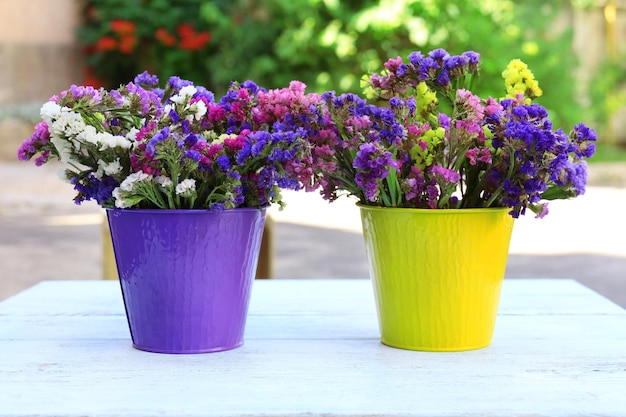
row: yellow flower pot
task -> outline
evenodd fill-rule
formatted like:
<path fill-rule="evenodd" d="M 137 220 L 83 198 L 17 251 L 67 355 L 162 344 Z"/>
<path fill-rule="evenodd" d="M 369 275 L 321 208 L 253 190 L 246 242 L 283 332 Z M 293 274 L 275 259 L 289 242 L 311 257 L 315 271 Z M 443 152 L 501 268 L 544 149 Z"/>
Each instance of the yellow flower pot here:
<path fill-rule="evenodd" d="M 514 222 L 506 208 L 443 210 L 388 208 L 359 205 L 370 271 L 377 304 L 382 343 L 396 348 L 432 351 L 458 351 L 482 348 L 490 345 L 494 329 L 501 288 L 506 266 L 509 244 Z"/>

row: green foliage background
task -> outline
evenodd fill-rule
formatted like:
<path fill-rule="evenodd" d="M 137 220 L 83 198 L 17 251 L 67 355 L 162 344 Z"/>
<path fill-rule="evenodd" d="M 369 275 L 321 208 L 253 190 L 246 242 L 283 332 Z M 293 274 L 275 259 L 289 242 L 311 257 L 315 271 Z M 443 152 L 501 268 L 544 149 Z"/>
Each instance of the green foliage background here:
<path fill-rule="evenodd" d="M 389 57 L 406 56 L 413 50 L 429 51 L 441 47 L 454 54 L 473 49 L 481 54 L 482 72 L 477 92 L 482 95 L 503 96 L 502 70 L 512 58 L 520 58 L 529 65 L 545 94 L 538 102 L 548 108 L 556 125 L 569 129 L 575 122 L 586 121 L 577 99 L 573 73 L 577 63 L 571 49 L 571 30 L 556 30 L 557 13 L 573 6 L 567 0 L 479 0 L 137 0 L 91 0 L 89 4 L 99 10 L 101 22 L 87 21 L 79 36 L 85 44 L 92 43 L 107 30 L 106 21 L 116 17 L 132 19 L 145 36 L 138 52 L 130 56 L 88 57 L 98 76 L 113 84 L 128 81 L 135 74 L 149 67 L 162 78 L 176 75 L 201 83 L 218 94 L 223 93 L 231 81 L 251 79 L 267 88 L 286 86 L 293 78 L 305 82 L 311 91 L 360 92 L 359 80 L 363 74 L 378 70 Z M 211 31 L 211 42 L 199 52 L 193 52 L 160 48 L 149 36 L 158 26 L 172 28 L 180 22 L 192 22 L 198 29 Z"/>

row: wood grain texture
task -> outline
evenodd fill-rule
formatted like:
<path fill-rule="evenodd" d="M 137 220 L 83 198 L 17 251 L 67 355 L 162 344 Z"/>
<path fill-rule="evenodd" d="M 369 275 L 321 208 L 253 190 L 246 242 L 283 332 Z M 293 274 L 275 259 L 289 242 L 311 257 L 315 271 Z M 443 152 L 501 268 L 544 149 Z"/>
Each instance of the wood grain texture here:
<path fill-rule="evenodd" d="M 332 416 L 626 416 L 626 311 L 572 280 L 505 280 L 493 343 L 490 347 L 475 351 L 452 353 L 413 352 L 390 348 L 380 344 L 371 283 L 366 280 L 255 280 L 244 346 L 228 352 L 198 355 L 167 355 L 142 352 L 132 349 L 118 284 L 113 281 L 45 282 L 0 303 L 0 416 Z"/>

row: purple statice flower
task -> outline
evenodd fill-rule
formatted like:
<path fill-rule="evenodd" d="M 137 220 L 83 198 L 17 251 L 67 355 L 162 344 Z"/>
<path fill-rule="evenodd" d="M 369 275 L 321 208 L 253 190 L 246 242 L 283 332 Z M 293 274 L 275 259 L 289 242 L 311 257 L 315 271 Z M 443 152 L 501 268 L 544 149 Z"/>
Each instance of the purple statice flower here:
<path fill-rule="evenodd" d="M 330 90 L 332 91 L 327 91 L 321 94 L 321 96 L 322 100 L 327 101 L 331 101 L 335 99 L 336 94 L 334 90 Z"/>
<path fill-rule="evenodd" d="M 74 186 L 74 188 L 78 193 L 74 200 L 77 205 L 79 205 L 85 201 L 94 200 L 101 205 L 109 201 L 112 197 L 112 193 L 115 188 L 119 186 L 119 182 L 114 178 L 110 176 L 105 176 L 101 179 L 96 178 L 93 174 L 89 174 L 87 177 L 79 181 L 78 177 L 72 177 L 70 181 Z"/>
<path fill-rule="evenodd" d="M 428 55 L 428 56 L 440 64 L 440 67 L 446 59 L 450 56 L 448 52 L 444 49 L 440 48 L 430 51 Z"/>
<path fill-rule="evenodd" d="M 152 91 L 147 90 L 131 82 L 126 85 L 125 88 L 130 96 L 136 96 L 139 100 L 140 105 L 142 114 L 147 115 L 153 107 L 155 108 L 160 106 L 160 100 L 158 96 Z"/>
<path fill-rule="evenodd" d="M 411 98 L 407 98 L 404 102 L 404 105 L 408 108 L 409 112 L 409 116 L 414 116 L 416 113 L 417 106 L 415 97 L 409 97 Z"/>
<path fill-rule="evenodd" d="M 433 209 L 437 208 L 437 204 L 439 199 L 440 191 L 439 193 L 439 188 L 433 179 L 426 187 L 426 202 L 429 208 Z"/>
<path fill-rule="evenodd" d="M 254 132 L 248 137 L 252 145 L 250 153 L 254 157 L 258 157 L 263 151 L 266 145 L 271 142 L 271 133 L 264 131 L 257 131 L 259 132 Z"/>
<path fill-rule="evenodd" d="M 160 88 L 154 88 L 150 91 L 152 91 L 159 100 L 159 101 L 163 99 L 165 93 L 164 89 Z"/>
<path fill-rule="evenodd" d="M 521 164 L 520 169 L 520 173 L 525 176 L 532 177 L 536 175 L 537 171 L 534 161 L 530 160 L 526 160 Z"/>
<path fill-rule="evenodd" d="M 257 182 L 258 187 L 265 189 L 270 189 L 274 183 L 276 183 L 279 177 L 279 175 L 274 166 L 270 165 L 262 168 L 259 174 Z"/>
<path fill-rule="evenodd" d="M 403 63 L 404 64 L 399 65 L 396 71 L 396 75 L 399 77 L 404 77 L 407 73 L 409 67 L 407 65 Z"/>
<path fill-rule="evenodd" d="M 444 69 L 453 76 L 459 76 L 465 74 L 465 68 L 468 62 L 466 57 L 462 56 L 451 56 L 444 60 Z"/>
<path fill-rule="evenodd" d="M 430 57 L 425 57 L 427 58 L 422 59 L 419 64 L 417 68 L 418 73 L 417 77 L 419 81 L 425 81 L 430 80 L 435 72 L 441 67 L 435 60 Z"/>
<path fill-rule="evenodd" d="M 168 80 L 167 84 L 169 88 L 173 89 L 174 91 L 178 91 L 182 88 L 186 86 L 190 86 L 194 83 L 188 80 L 181 79 L 180 77 L 176 76 L 171 76 Z"/>
<path fill-rule="evenodd" d="M 437 176 L 441 177 L 446 183 L 454 184 L 459 182 L 460 178 L 460 174 L 454 170 L 440 166 L 441 165 L 435 165 L 431 167 L 431 172 Z"/>
<path fill-rule="evenodd" d="M 190 148 L 191 147 L 192 147 L 198 143 L 198 141 L 204 141 L 204 139 L 198 134 L 194 133 L 190 133 L 185 136 L 184 141 L 185 146 Z"/>
<path fill-rule="evenodd" d="M 26 161 L 30 160 L 33 156 L 41 151 L 41 155 L 36 160 L 36 165 L 39 166 L 46 162 L 51 152 L 44 147 L 50 143 L 50 135 L 47 124 L 44 120 L 35 125 L 33 134 L 19 146 L 17 153 L 18 160 Z"/>
<path fill-rule="evenodd" d="M 173 108 L 169 111 L 168 115 L 173 123 L 178 123 L 180 120 L 180 116 Z"/>
<path fill-rule="evenodd" d="M 389 168 L 395 168 L 395 164 L 391 152 L 385 150 L 375 143 L 363 143 L 360 147 L 353 161 L 353 166 L 356 170 L 355 180 L 358 186 L 363 189 L 366 197 L 369 201 L 376 201 L 379 194 L 378 185 L 379 181 L 387 177 L 389 173 Z"/>
<path fill-rule="evenodd" d="M 241 185 L 240 185 L 233 187 L 233 197 L 232 199 L 234 207 L 238 207 L 242 205 L 244 203 L 245 199 L 243 188 Z"/>
<path fill-rule="evenodd" d="M 252 144 L 249 138 L 250 137 L 246 137 L 242 146 L 237 152 L 236 159 L 236 164 L 241 166 L 244 165 L 246 160 L 250 157 L 252 149 Z"/>
<path fill-rule="evenodd" d="M 256 94 L 260 89 L 258 85 L 254 82 L 250 80 L 245 80 L 247 81 L 242 82 L 240 86 L 245 89 L 249 90 L 252 94 Z"/>
<path fill-rule="evenodd" d="M 184 152 L 183 158 L 191 159 L 192 160 L 198 162 L 200 162 L 202 158 L 202 156 L 199 151 L 191 149 Z"/>
<path fill-rule="evenodd" d="M 196 93 L 194 96 L 193 100 L 190 101 L 190 104 L 194 104 L 193 103 L 201 100 L 205 102 L 205 103 L 209 103 L 214 102 L 215 98 L 215 97 L 214 93 L 202 86 L 196 86 Z"/>
<path fill-rule="evenodd" d="M 147 70 L 136 76 L 133 81 L 135 84 L 140 85 L 146 88 L 153 88 L 159 86 L 159 80 L 157 75 L 151 75 Z"/>
<path fill-rule="evenodd" d="M 541 193 L 547 190 L 547 185 L 543 179 L 532 177 L 525 179 L 522 183 L 524 192 L 527 196 L 527 201 L 532 204 L 539 202 L 541 199 Z"/>
<path fill-rule="evenodd" d="M 225 171 L 229 171 L 232 169 L 232 165 L 227 155 L 223 154 L 217 157 L 215 161 L 221 170 L 227 172 Z"/>
<path fill-rule="evenodd" d="M 404 184 L 403 189 L 405 193 L 405 200 L 410 201 L 421 195 L 424 190 L 425 183 L 425 179 L 420 169 L 416 166 L 412 166 L 409 175 Z"/>
<path fill-rule="evenodd" d="M 444 113 L 439 113 L 438 116 L 439 125 L 446 130 L 450 130 L 451 121 L 451 117 Z"/>
<path fill-rule="evenodd" d="M 409 62 L 414 66 L 418 66 L 421 60 L 425 58 L 424 57 L 421 52 L 417 51 L 412 51 L 408 56 Z"/>
<path fill-rule="evenodd" d="M 146 152 L 151 156 L 157 155 L 156 146 L 159 143 L 167 139 L 170 135 L 170 128 L 171 127 L 167 126 L 158 131 L 155 135 L 151 138 L 146 147 Z"/>
<path fill-rule="evenodd" d="M 394 97 L 389 100 L 389 104 L 392 109 L 402 106 L 404 103 L 401 99 L 397 97 Z"/>
<path fill-rule="evenodd" d="M 596 148 L 595 142 L 597 138 L 595 130 L 594 130 L 581 123 L 574 125 L 572 132 L 571 138 L 576 147 L 575 153 L 578 158 L 590 158 L 594 155 Z"/>
<path fill-rule="evenodd" d="M 474 73 L 477 71 L 479 64 L 480 58 L 480 54 L 476 52 L 472 51 L 466 51 L 461 55 L 467 59 L 469 70 L 470 73 Z"/>
<path fill-rule="evenodd" d="M 102 88 L 98 89 L 91 86 L 82 86 L 72 85 L 69 90 L 66 91 L 61 94 L 63 98 L 69 93 L 76 101 L 81 101 L 89 103 L 89 105 L 95 105 L 101 103 L 102 101 L 104 91 Z"/>
<path fill-rule="evenodd" d="M 574 189 L 574 196 L 585 194 L 586 186 L 588 176 L 587 165 L 585 161 L 580 161 L 576 163 L 568 160 L 565 168 L 561 173 L 560 181 L 555 181 L 555 183 L 566 186 L 569 185 Z"/>
<path fill-rule="evenodd" d="M 115 90 L 110 90 L 108 94 L 109 98 L 113 100 L 113 101 L 117 107 L 122 107 L 124 104 L 124 98 L 120 92 L 121 91 Z"/>
<path fill-rule="evenodd" d="M 225 202 L 221 201 L 222 202 L 214 202 L 210 203 L 210 205 L 209 210 L 215 213 L 220 213 L 224 211 L 225 209 Z"/>
<path fill-rule="evenodd" d="M 505 179 L 503 185 L 502 201 L 505 206 L 512 208 L 510 213 L 514 218 L 518 218 L 520 214 L 524 214 L 525 206 L 523 207 L 521 202 L 524 198 L 524 193 L 522 188 L 509 179 Z"/>
<path fill-rule="evenodd" d="M 588 175 L 587 165 L 585 161 L 581 161 L 580 163 L 575 164 L 574 173 L 573 177 L 570 179 L 573 185 L 577 195 L 581 195 L 585 193 L 586 183 L 587 183 Z"/>

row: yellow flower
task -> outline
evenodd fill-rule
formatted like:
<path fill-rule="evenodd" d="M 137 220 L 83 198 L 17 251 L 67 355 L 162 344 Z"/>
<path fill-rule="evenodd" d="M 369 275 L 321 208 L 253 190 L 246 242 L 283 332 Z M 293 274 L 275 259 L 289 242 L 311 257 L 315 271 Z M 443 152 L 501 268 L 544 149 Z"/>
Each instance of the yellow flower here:
<path fill-rule="evenodd" d="M 507 98 L 514 98 L 520 94 L 525 96 L 528 103 L 533 99 L 542 95 L 542 91 L 532 72 L 528 68 L 524 62 L 518 59 L 512 59 L 502 74 L 505 81 L 506 95 Z"/>
<path fill-rule="evenodd" d="M 416 114 L 419 116 L 420 120 L 428 122 L 429 116 L 433 114 L 438 102 L 437 98 L 437 94 L 427 86 L 425 82 L 420 82 L 416 87 L 416 93 L 415 97 L 416 101 Z"/>
<path fill-rule="evenodd" d="M 434 162 L 435 151 L 435 147 L 443 141 L 445 134 L 445 129 L 441 127 L 437 127 L 436 129 L 430 129 L 425 131 L 419 139 L 427 144 L 424 150 L 420 144 L 416 144 L 410 151 L 411 158 L 415 161 L 415 166 L 423 170 Z"/>

